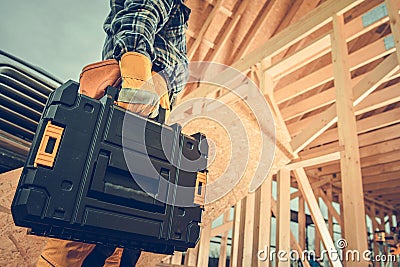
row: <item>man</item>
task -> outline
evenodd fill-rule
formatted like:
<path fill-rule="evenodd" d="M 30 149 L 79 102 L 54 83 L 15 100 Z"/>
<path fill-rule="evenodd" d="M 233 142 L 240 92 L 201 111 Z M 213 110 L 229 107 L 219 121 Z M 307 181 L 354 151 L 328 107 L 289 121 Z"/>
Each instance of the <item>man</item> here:
<path fill-rule="evenodd" d="M 117 103 L 118 105 L 148 118 L 155 118 L 158 114 L 159 104 L 168 111 L 174 103 L 176 96 L 183 88 L 187 82 L 188 76 L 185 33 L 190 12 L 190 9 L 183 4 L 183 0 L 110 0 L 110 6 L 111 10 L 104 24 L 104 29 L 107 35 L 103 50 L 103 61 L 89 65 L 83 69 L 80 79 L 80 92 L 96 98 L 103 96 L 106 86 L 111 85 L 116 86 L 122 76 L 122 84 Z M 116 249 L 97 245 L 54 239 L 49 239 L 37 263 L 39 267 L 48 266 L 67 267 L 88 266 L 92 267 L 101 266 L 134 266 L 140 255 L 140 251 Z M 152 76 L 156 73 L 161 73 L 157 76 Z"/>

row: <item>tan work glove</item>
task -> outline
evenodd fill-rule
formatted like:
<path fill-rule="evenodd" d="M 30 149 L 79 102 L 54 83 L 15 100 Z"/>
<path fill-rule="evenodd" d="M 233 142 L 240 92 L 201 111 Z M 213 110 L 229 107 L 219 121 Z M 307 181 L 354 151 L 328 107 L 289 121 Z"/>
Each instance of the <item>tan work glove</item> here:
<path fill-rule="evenodd" d="M 162 84 L 162 77 L 156 77 L 152 80 L 152 63 L 148 57 L 136 52 L 127 52 L 121 57 L 120 64 L 120 68 L 122 79 L 122 87 L 118 99 L 118 105 L 126 109 L 145 117 L 153 118 L 157 116 L 160 102 L 160 96 L 162 96 L 161 88 L 157 91 L 156 87 L 160 87 L 154 83 Z"/>
<path fill-rule="evenodd" d="M 119 65 L 117 61 L 113 59 L 108 59 L 110 60 L 106 60 L 90 64 L 84 67 L 80 75 L 80 93 L 96 99 L 98 99 L 104 96 L 107 86 L 118 87 L 122 81 L 121 77 Z"/>

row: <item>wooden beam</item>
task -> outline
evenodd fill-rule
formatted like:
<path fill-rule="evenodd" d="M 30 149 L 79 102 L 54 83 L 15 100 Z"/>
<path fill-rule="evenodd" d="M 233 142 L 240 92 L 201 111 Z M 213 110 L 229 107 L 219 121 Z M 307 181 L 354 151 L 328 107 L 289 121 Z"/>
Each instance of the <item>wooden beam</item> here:
<path fill-rule="evenodd" d="M 197 36 L 188 53 L 188 58 L 193 59 L 193 57 L 195 53 L 200 45 L 205 34 L 211 23 L 219 11 L 222 5 L 223 1 L 224 0 L 217 0 L 212 10 L 207 16 Z"/>
<path fill-rule="evenodd" d="M 384 191 L 384 195 L 385 194 L 390 194 L 388 195 L 395 194 L 399 195 L 400 193 L 400 188 L 389 188 Z M 371 191 L 373 192 L 368 192 L 368 196 L 376 198 L 374 197 L 377 197 L 378 195 L 382 195 L 383 193 L 382 191 Z"/>
<path fill-rule="evenodd" d="M 287 168 L 291 170 L 295 169 L 308 167 L 316 165 L 323 163 L 326 163 L 332 161 L 339 160 L 340 158 L 340 152 L 338 151 L 336 152 L 330 153 L 328 154 L 313 158 L 304 160 L 302 160 L 288 164 L 287 167 Z"/>
<path fill-rule="evenodd" d="M 363 192 L 358 139 L 356 129 L 356 120 L 353 106 L 353 102 L 358 103 L 360 96 L 364 93 L 355 89 L 354 100 L 353 99 L 353 91 L 351 87 L 350 65 L 349 67 L 347 44 L 344 35 L 344 21 L 343 16 L 336 16 L 333 18 L 332 53 L 332 58 L 334 69 L 336 96 L 336 107 L 338 120 L 339 144 L 345 148 L 341 153 L 341 157 L 340 161 L 341 165 L 342 183 L 344 220 L 345 230 L 344 235 L 348 243 L 348 249 L 355 249 L 359 251 L 364 251 L 368 249 L 367 242 L 365 238 L 366 229 Z M 363 261 L 359 263 L 351 261 L 347 262 L 346 266 L 363 266 L 367 263 Z M 360 218 L 359 220 L 352 220 L 353 217 Z"/>
<path fill-rule="evenodd" d="M 385 88 L 381 90 L 374 92 L 358 105 L 355 108 L 355 114 L 358 115 L 383 107 L 396 102 L 400 101 L 400 97 L 397 90 L 400 90 L 400 84 L 397 83 L 391 86 Z M 313 121 L 316 115 L 315 115 L 288 125 L 288 128 L 292 136 L 296 135 L 309 126 L 310 122 Z M 313 96 L 305 100 L 306 102 L 300 101 L 302 102 L 298 104 L 304 103 L 305 107 L 309 106 L 306 100 L 315 101 L 315 106 L 322 105 L 320 100 L 316 100 Z M 328 103 L 333 103 L 335 102 L 334 98 L 333 100 L 327 99 Z M 330 89 L 328 91 L 318 94 L 322 97 L 327 96 L 323 93 L 329 91 Z M 331 90 L 335 90 L 334 86 Z M 297 108 L 294 105 L 293 108 Z"/>
<path fill-rule="evenodd" d="M 272 37 L 262 45 L 241 59 L 235 62 L 232 67 L 240 71 L 248 70 L 249 68 L 267 57 L 275 55 L 286 49 L 312 32 L 320 28 L 329 23 L 332 19 L 332 15 L 337 14 L 342 14 L 356 6 L 364 0 L 344 0 L 340 1 L 330 0 L 323 3 L 298 22 L 288 27 L 284 30 Z M 204 85 L 186 95 L 183 99 L 190 99 L 205 96 L 216 89 L 212 86 Z M 231 81 L 233 77 L 229 74 L 229 70 L 219 73 L 214 82 L 221 85 Z"/>
<path fill-rule="evenodd" d="M 227 8 L 223 6 L 221 6 L 220 9 L 221 13 L 222 13 L 228 17 L 231 17 L 233 15 L 232 11 Z M 218 0 L 207 0 L 207 1 L 211 6 L 215 7 L 216 3 L 214 3 Z"/>
<path fill-rule="evenodd" d="M 325 221 L 320 211 L 318 203 L 308 179 L 304 169 L 300 168 L 301 169 L 294 170 L 295 176 L 298 183 L 300 189 L 306 201 L 308 206 L 315 225 L 319 232 L 321 236 L 324 245 L 327 251 L 336 251 L 335 246 L 327 228 Z M 340 260 L 334 257 L 330 258 L 331 266 L 337 267 L 342 266 Z"/>
<path fill-rule="evenodd" d="M 398 181 L 392 182 L 394 181 L 385 182 L 381 182 L 377 181 L 376 183 L 365 184 L 364 189 L 366 192 L 371 191 L 380 191 L 382 194 L 383 195 L 385 194 L 385 190 L 388 189 L 393 188 L 393 186 L 400 186 L 400 184 Z"/>
<path fill-rule="evenodd" d="M 272 76 L 275 79 L 279 79 L 288 74 L 304 66 L 314 60 L 329 52 L 330 50 L 330 38 L 328 34 L 323 36 L 302 49 L 286 57 L 280 61 L 266 69 L 267 74 Z"/>
<path fill-rule="evenodd" d="M 270 1 L 266 1 L 264 5 L 264 6 L 260 12 L 256 17 L 256 19 L 252 26 L 249 28 L 249 32 L 245 35 L 244 39 L 240 44 L 238 49 L 233 58 L 233 62 L 237 61 L 243 57 L 248 51 L 250 47 L 250 46 L 254 41 L 256 38 L 260 38 L 258 34 L 262 27 L 262 26 L 266 24 L 271 13 L 279 2 L 278 0 L 272 0 Z M 265 36 L 262 37 L 265 38 Z"/>
<path fill-rule="evenodd" d="M 388 173 L 380 175 L 368 176 L 363 177 L 363 184 L 367 185 L 370 184 L 390 182 L 398 182 L 400 177 L 400 172 L 391 172 L 393 173 Z"/>
<path fill-rule="evenodd" d="M 386 5 L 388 13 L 390 20 L 390 25 L 395 44 L 397 57 L 399 63 L 400 65 L 400 22 L 399 7 L 398 9 L 399 4 L 398 1 L 394 0 L 385 0 Z"/>
<path fill-rule="evenodd" d="M 395 124 L 400 122 L 400 107 L 389 111 L 380 113 L 357 121 L 356 130 L 356 134 L 360 134 L 371 131 L 391 125 Z M 330 143 L 338 140 L 338 136 L 337 129 L 333 128 L 325 132 L 319 137 L 308 145 L 311 146 L 319 146 L 323 144 Z"/>
<path fill-rule="evenodd" d="M 285 168 L 278 170 L 277 179 L 278 194 L 277 201 L 277 216 L 276 231 L 278 235 L 277 242 L 277 250 L 285 251 L 287 253 L 283 258 L 287 259 L 286 261 L 282 260 L 278 261 L 278 267 L 289 267 L 290 265 L 289 255 L 290 249 L 290 193 L 290 171 Z"/>
<path fill-rule="evenodd" d="M 390 76 L 397 71 L 399 67 L 397 62 L 396 55 L 392 54 L 381 63 L 352 89 L 354 97 L 353 105 L 357 105 L 360 102 L 381 84 L 383 80 Z M 304 130 L 298 135 L 294 137 L 291 143 L 294 151 L 298 152 L 304 148 L 335 123 L 337 122 L 337 116 L 336 105 L 332 105 L 332 106 L 315 117 L 315 121 L 311 123 L 310 127 Z M 349 78 L 346 82 L 348 82 L 347 87 L 351 83 L 351 79 Z"/>
<path fill-rule="evenodd" d="M 377 153 L 384 153 L 396 150 L 398 134 L 400 130 L 400 124 L 395 124 L 397 125 L 390 126 L 370 132 L 361 134 L 358 136 L 359 140 L 360 150 L 360 154 L 361 158 L 373 155 Z M 325 154 L 330 153 L 341 150 L 338 142 L 334 142 L 323 146 L 310 149 L 306 151 L 302 151 L 300 155 L 301 158 L 305 159 L 317 157 Z M 394 146 L 387 146 L 386 143 L 389 143 Z"/>
<path fill-rule="evenodd" d="M 307 14 L 317 7 L 320 2 L 319 0 L 308 0 L 306 1 L 303 0 L 294 2 L 279 25 L 275 30 L 272 36 L 278 33 L 286 28 L 292 24 L 296 23 L 300 19 L 306 14 Z M 285 57 L 289 54 L 293 54 L 293 51 L 297 51 L 306 41 L 311 38 L 311 35 L 293 45 L 285 51 L 282 52 L 274 57 L 272 62 L 274 63 Z"/>
<path fill-rule="evenodd" d="M 330 182 L 330 179 L 326 178 L 324 179 L 323 179 L 319 181 L 317 181 L 311 184 L 312 189 L 314 189 L 314 190 L 324 185 L 325 185 Z M 293 199 L 297 197 L 301 197 L 302 193 L 301 194 L 301 190 L 298 190 L 298 191 L 291 193 L 290 198 Z"/>
<path fill-rule="evenodd" d="M 317 191 L 319 196 L 321 197 L 328 209 L 329 214 L 334 217 L 337 222 L 341 225 L 343 225 L 342 221 L 339 214 L 333 206 L 331 201 L 327 195 L 325 194 L 321 188 L 318 188 Z"/>
<path fill-rule="evenodd" d="M 329 231 L 332 237 L 333 236 L 334 236 L 333 222 L 332 211 L 331 213 L 328 209 L 328 225 Z M 333 199 L 333 193 L 332 182 L 327 189 L 326 194 L 328 203 L 332 203 Z M 341 220 L 340 214 L 339 217 Z"/>
<path fill-rule="evenodd" d="M 249 2 L 250 1 L 241 1 L 241 2 L 237 10 L 234 14 L 235 14 L 230 22 L 228 27 L 224 31 L 221 37 L 216 40 L 216 45 L 213 50 L 209 58 L 206 58 L 206 61 L 215 61 L 215 60 L 220 54 L 229 38 L 236 27 L 238 23 L 241 19 L 244 12 Z"/>
<path fill-rule="evenodd" d="M 222 235 L 224 232 L 228 231 L 233 228 L 233 221 L 228 221 L 216 227 L 211 230 L 211 236 L 213 236 L 213 237 L 218 235 Z"/>
<path fill-rule="evenodd" d="M 312 111 L 316 110 L 322 107 L 326 106 L 335 102 L 335 87 L 330 88 L 321 92 L 289 105 L 282 109 L 282 115 L 286 121 L 305 114 Z M 352 85 L 356 84 L 367 74 L 363 74 L 352 79 Z M 296 133 L 291 132 L 292 135 Z"/>
<path fill-rule="evenodd" d="M 400 150 L 396 147 L 392 148 L 387 146 L 384 144 L 378 144 L 370 147 L 374 148 L 378 148 L 376 152 L 371 151 L 371 153 L 368 153 L 369 147 L 364 147 L 360 149 L 361 160 L 361 164 L 360 164 L 363 169 L 369 167 L 373 166 L 378 167 L 382 164 L 395 162 L 400 160 Z M 317 171 L 314 175 L 322 176 L 331 175 L 340 172 L 340 164 L 328 164 L 330 165 L 316 166 Z M 365 172 L 363 176 L 367 176 L 369 172 Z M 365 153 L 365 156 L 362 154 Z"/>
<path fill-rule="evenodd" d="M 318 58 L 331 51 L 329 33 L 317 39 L 313 42 L 307 46 L 297 51 L 296 51 L 277 62 L 267 69 L 268 74 L 274 77 L 274 79 L 279 79 L 300 68 Z M 367 26 L 364 27 L 362 15 L 353 19 L 345 25 L 345 31 L 346 41 L 349 42 L 370 31 L 387 22 L 389 19 L 387 16 Z M 397 4 L 397 9 L 400 5 L 400 4 Z"/>
<path fill-rule="evenodd" d="M 283 102 L 307 92 L 311 90 L 332 80 L 333 80 L 333 69 L 331 64 L 327 65 L 327 66 L 320 68 L 314 72 L 282 88 L 277 88 L 275 95 L 276 100 L 279 104 Z M 350 71 L 352 71 L 371 62 L 383 57 L 395 51 L 394 47 L 393 49 L 386 50 L 384 43 L 384 37 L 350 54 L 349 61 Z"/>

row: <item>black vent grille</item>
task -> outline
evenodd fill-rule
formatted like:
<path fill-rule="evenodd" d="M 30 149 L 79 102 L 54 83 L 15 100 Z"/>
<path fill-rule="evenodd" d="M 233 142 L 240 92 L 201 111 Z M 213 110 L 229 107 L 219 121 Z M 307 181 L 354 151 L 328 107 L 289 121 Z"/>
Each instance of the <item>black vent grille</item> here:
<path fill-rule="evenodd" d="M 44 71 L 0 50 L 0 172 L 4 172 L 15 168 L 22 167 L 34 135 L 39 120 L 49 94 L 56 88 L 61 85 L 61 81 Z"/>

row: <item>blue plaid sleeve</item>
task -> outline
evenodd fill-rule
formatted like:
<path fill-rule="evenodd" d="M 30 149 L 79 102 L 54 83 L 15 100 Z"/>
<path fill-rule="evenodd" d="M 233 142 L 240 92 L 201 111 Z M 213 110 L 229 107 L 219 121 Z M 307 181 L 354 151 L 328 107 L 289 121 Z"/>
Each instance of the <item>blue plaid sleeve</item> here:
<path fill-rule="evenodd" d="M 116 58 L 118 61 L 125 52 L 138 52 L 149 57 L 153 63 L 153 69 L 163 75 L 169 85 L 171 100 L 173 100 L 175 95 L 184 88 L 188 78 L 186 43 L 185 33 L 190 12 L 190 9 L 185 6 L 181 0 L 110 0 L 110 12 L 104 24 L 104 29 L 107 35 L 103 50 L 103 59 Z"/>

